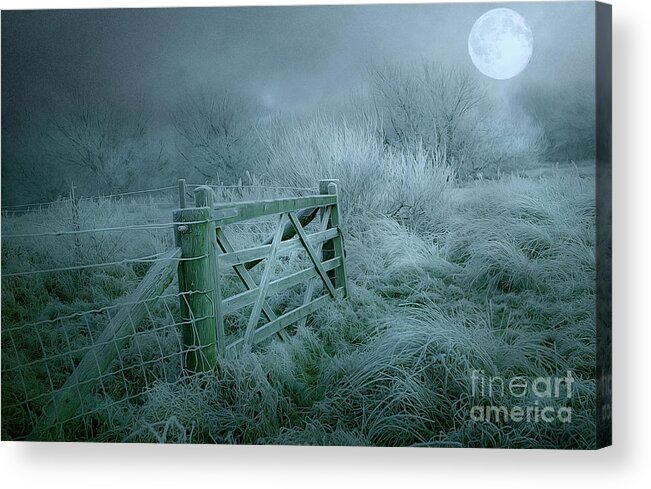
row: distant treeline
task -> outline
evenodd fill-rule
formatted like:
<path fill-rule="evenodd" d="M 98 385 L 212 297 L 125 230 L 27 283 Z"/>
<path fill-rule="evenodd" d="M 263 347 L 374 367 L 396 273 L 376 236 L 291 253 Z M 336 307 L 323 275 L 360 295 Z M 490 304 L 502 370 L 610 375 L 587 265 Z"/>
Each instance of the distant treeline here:
<path fill-rule="evenodd" d="M 72 181 L 83 195 L 116 193 L 168 183 L 179 177 L 200 181 L 232 183 L 251 173 L 258 175 L 268 166 L 270 156 L 288 135 L 315 118 L 323 118 L 324 114 L 300 117 L 284 114 L 266 115 L 250 100 L 217 90 L 187 97 L 170 113 L 162 117 L 144 101 L 116 105 L 90 87 L 61 87 L 44 101 L 41 113 L 26 116 L 23 121 L 3 130 L 2 181 L 3 205 L 18 204 L 27 201 L 52 200 L 68 193 Z M 414 66 L 380 66 L 367 70 L 367 89 L 351 97 L 350 109 L 340 115 L 341 123 L 374 127 L 372 132 L 389 150 L 410 153 L 424 151 L 431 160 L 448 165 L 458 179 L 485 177 L 539 163 L 591 159 L 594 154 L 594 93 L 592 87 L 576 84 L 560 90 L 541 85 L 520 89 L 508 104 L 492 99 L 474 74 L 429 64 Z"/>

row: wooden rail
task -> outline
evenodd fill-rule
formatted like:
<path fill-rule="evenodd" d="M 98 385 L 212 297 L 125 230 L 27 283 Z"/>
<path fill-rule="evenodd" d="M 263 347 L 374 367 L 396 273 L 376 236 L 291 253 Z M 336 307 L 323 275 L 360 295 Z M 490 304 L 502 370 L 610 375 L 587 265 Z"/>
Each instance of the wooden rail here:
<path fill-rule="evenodd" d="M 256 218 L 283 213 L 300 211 L 304 209 L 334 205 L 338 202 L 336 195 L 319 195 L 306 197 L 271 199 L 273 200 L 248 201 L 237 203 L 224 203 L 215 205 L 214 208 L 220 210 L 230 209 L 235 211 L 234 215 L 230 216 L 225 216 L 217 218 L 217 225 L 222 226 Z M 208 191 L 200 187 L 204 192 Z"/>
<path fill-rule="evenodd" d="M 317 277 L 317 273 L 315 269 L 311 268 L 298 271 L 282 278 L 277 279 L 269 283 L 267 291 L 269 295 L 281 292 L 288 289 Z M 256 287 L 230 297 L 222 302 L 224 314 L 229 314 L 234 312 L 253 303 L 257 294 L 259 293 L 259 288 Z M 323 263 L 323 270 L 329 271 L 339 267 L 342 261 L 340 257 L 336 257 Z"/>
<path fill-rule="evenodd" d="M 268 256 L 272 248 L 271 244 L 269 244 L 227 253 L 220 255 L 218 259 L 220 268 L 227 269 L 232 266 L 239 263 L 247 264 L 254 263 L 254 266 L 263 261 L 264 258 Z M 338 229 L 329 229 L 327 230 L 318 232 L 308 236 L 308 240 L 311 245 L 317 245 L 333 239 L 338 235 Z M 286 255 L 302 247 L 302 243 L 298 237 L 279 243 L 278 255 L 281 256 Z M 251 266 L 246 268 L 252 268 Z"/>
<path fill-rule="evenodd" d="M 190 371 L 208 370 L 214 366 L 219 355 L 256 344 L 276 334 L 288 340 L 286 328 L 294 323 L 301 322 L 329 300 L 347 296 L 344 252 L 341 234 L 336 180 L 320 181 L 320 194 L 306 197 L 272 199 L 255 201 L 214 203 L 212 190 L 206 186 L 195 189 L 195 208 L 177 210 L 173 219 L 178 223 L 176 231 L 177 242 L 182 249 L 184 258 L 208 257 L 204 260 L 188 262 L 179 267 L 179 286 L 181 292 L 191 286 L 205 290 L 214 290 L 207 302 L 204 297 L 194 296 L 192 305 L 182 305 L 183 319 L 192 331 L 184 333 L 184 345 L 187 350 L 199 354 L 201 358 L 186 357 L 185 368 Z M 258 246 L 236 250 L 228 237 L 228 225 L 272 215 L 278 216 L 277 229 Z M 277 315 L 270 306 L 266 298 L 302 283 L 308 283 L 303 305 Z M 312 267 L 272 280 L 272 273 L 278 259 L 298 250 L 304 250 Z M 242 337 L 226 344 L 223 316 L 234 313 L 248 306 L 252 306 Z M 233 270 L 247 290 L 229 297 L 222 297 L 221 285 L 223 274 Z M 265 266 L 258 284 L 249 271 L 264 262 Z M 318 232 L 308 233 L 305 229 L 319 215 L 321 222 Z M 317 283 L 323 284 L 326 294 L 312 299 Z M 191 312 L 202 319 L 211 314 L 211 320 L 193 321 Z M 191 279 L 186 277 L 190 266 L 193 270 Z M 267 322 L 258 326 L 262 315 Z M 198 236 L 203 240 L 203 244 L 197 242 Z"/>

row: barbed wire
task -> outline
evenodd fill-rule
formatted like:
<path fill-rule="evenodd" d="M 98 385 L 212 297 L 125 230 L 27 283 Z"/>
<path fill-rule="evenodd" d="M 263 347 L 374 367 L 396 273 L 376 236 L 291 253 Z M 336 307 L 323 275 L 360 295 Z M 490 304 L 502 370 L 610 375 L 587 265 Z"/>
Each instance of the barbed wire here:
<path fill-rule="evenodd" d="M 170 229 L 178 225 L 202 224 L 208 222 L 216 222 L 216 219 L 210 219 L 208 220 L 204 220 L 181 222 L 157 223 L 100 228 L 66 231 L 57 231 L 38 233 L 31 233 L 7 235 L 2 235 L 1 239 L 35 238 L 38 237 L 53 237 L 84 234 L 103 232 L 109 232 L 131 230 L 143 230 L 166 229 Z"/>
<path fill-rule="evenodd" d="M 145 194 L 177 189 L 178 188 L 175 184 L 174 186 L 170 186 L 155 188 L 145 189 L 134 191 L 103 195 L 96 196 L 82 197 L 75 200 L 79 201 L 90 201 L 102 199 L 112 199 L 120 197 Z M 18 204 L 6 206 L 2 206 L 0 210 L 4 211 L 8 210 L 51 205 L 56 204 L 61 204 L 73 202 L 73 200 L 69 197 L 63 197 L 56 200 L 45 202 L 38 202 L 22 204 Z"/>
<path fill-rule="evenodd" d="M 81 197 L 77 200 L 82 201 L 100 199 L 110 199 L 127 196 L 144 194 L 149 193 L 153 193 L 170 190 L 178 189 L 178 186 L 174 185 L 175 186 L 169 186 L 157 188 L 149 189 L 145 189 L 136 191 L 124 192 L 115 194 L 111 194 L 95 197 Z"/>
<path fill-rule="evenodd" d="M 121 208 L 140 207 L 147 207 L 159 209 L 172 208 L 178 207 L 178 203 L 174 199 L 169 201 L 147 202 L 125 201 L 105 201 L 107 202 L 111 202 L 111 206 L 116 206 Z M 2 208 L 0 211 L 7 214 L 12 213 L 10 214 L 18 213 L 22 216 L 28 214 L 42 214 L 54 212 L 51 207 L 46 207 L 42 208 L 28 208 L 19 210 Z M 82 212 L 86 209 L 82 208 Z M 96 209 L 90 209 L 94 211 Z"/>
<path fill-rule="evenodd" d="M 162 224 L 132 225 L 101 228 L 67 231 L 57 231 L 38 233 L 31 233 L 7 235 L 1 235 L 2 239 L 36 238 L 39 237 L 55 237 L 93 233 L 123 231 L 128 230 L 143 230 L 168 229 L 174 226 L 174 223 L 166 223 Z"/>
<path fill-rule="evenodd" d="M 214 189 L 257 189 L 280 190 L 288 190 L 309 191 L 313 191 L 318 190 L 318 187 L 305 187 L 283 186 L 259 185 L 221 185 L 199 184 L 188 184 L 187 187 L 192 187 L 194 188 L 198 187 L 207 186 Z"/>
<path fill-rule="evenodd" d="M 68 271 L 73 271 L 92 268 L 98 268 L 112 266 L 118 266 L 133 263 L 150 263 L 166 261 L 193 261 L 203 259 L 208 255 L 188 258 L 178 257 L 163 257 L 167 252 L 156 254 L 142 257 L 109 262 L 80 265 L 34 270 L 21 272 L 3 273 L 2 278 L 18 277 L 34 275 L 44 273 L 52 273 Z"/>
<path fill-rule="evenodd" d="M 50 212 L 51 208 L 48 206 L 46 207 L 37 207 L 21 209 L 14 209 L 0 208 L 1 212 L 6 214 L 13 213 L 11 214 L 20 213 L 21 216 L 27 214 L 33 214 Z"/>
<path fill-rule="evenodd" d="M 43 206 L 48 206 L 54 204 L 66 203 L 72 200 L 69 198 L 61 198 L 56 200 L 47 202 L 39 202 L 35 203 L 19 204 L 6 206 L 2 206 L 1 209 L 2 211 L 23 208 Z"/>
<path fill-rule="evenodd" d="M 103 195 L 76 198 L 76 202 L 96 201 L 104 199 L 109 200 L 129 196 L 148 194 L 172 190 L 178 190 L 178 185 L 169 186 Z M 208 184 L 208 186 L 214 189 L 252 189 L 275 190 L 317 191 L 318 187 L 279 186 L 269 185 L 212 185 Z M 69 197 L 63 197 L 56 200 L 44 202 L 37 202 L 4 206 L 0 207 L 0 211 L 7 211 L 18 210 L 21 212 L 26 212 L 35 209 L 28 209 L 36 206 L 36 211 L 42 210 L 41 207 L 57 204 L 67 204 L 75 201 Z M 207 184 L 187 184 L 186 187 L 195 188 L 205 186 Z"/>
<path fill-rule="evenodd" d="M 129 201 L 117 202 L 113 202 L 110 204 L 123 207 L 146 207 L 169 206 L 178 206 L 178 202 L 171 200 L 166 202 L 160 201 L 162 202 L 143 202 Z"/>

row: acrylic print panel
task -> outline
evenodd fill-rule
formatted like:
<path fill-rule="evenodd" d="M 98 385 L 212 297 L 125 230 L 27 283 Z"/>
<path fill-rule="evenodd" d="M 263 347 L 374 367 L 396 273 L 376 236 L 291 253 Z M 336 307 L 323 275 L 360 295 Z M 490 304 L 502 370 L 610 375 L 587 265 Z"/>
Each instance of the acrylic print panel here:
<path fill-rule="evenodd" d="M 592 2 L 513 3 L 35 11 L 4 11 L 2 17 L 2 439 L 115 442 L 593 449 L 610 443 L 610 7 Z"/>

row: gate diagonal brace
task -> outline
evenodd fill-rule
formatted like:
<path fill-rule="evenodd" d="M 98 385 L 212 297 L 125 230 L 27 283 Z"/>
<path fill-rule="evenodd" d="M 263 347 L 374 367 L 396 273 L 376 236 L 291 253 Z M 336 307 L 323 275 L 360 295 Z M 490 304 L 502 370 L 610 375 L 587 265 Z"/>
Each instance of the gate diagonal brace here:
<path fill-rule="evenodd" d="M 289 218 L 295 229 L 314 266 L 331 296 L 336 299 L 337 293 L 331 281 L 323 267 L 319 258 L 309 242 L 304 230 L 295 214 L 293 212 L 289 212 Z"/>
<path fill-rule="evenodd" d="M 248 291 L 257 288 L 257 285 L 246 267 L 242 264 L 237 264 L 233 266 L 233 268 L 237 275 L 247 288 Z M 233 247 L 222 228 L 216 228 L 217 242 L 223 253 L 231 253 L 235 251 L 234 247 Z M 265 299 L 262 306 L 262 312 L 268 321 L 272 321 L 278 318 L 277 316 L 269 305 Z M 289 334 L 284 330 L 282 330 L 277 333 L 280 338 L 285 341 L 289 341 Z"/>

